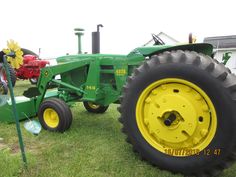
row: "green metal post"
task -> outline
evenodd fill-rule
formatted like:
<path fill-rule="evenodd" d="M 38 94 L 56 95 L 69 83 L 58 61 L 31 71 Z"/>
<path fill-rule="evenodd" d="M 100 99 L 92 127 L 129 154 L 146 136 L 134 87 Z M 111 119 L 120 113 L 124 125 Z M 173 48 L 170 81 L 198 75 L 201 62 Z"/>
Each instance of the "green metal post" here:
<path fill-rule="evenodd" d="M 85 33 L 83 33 L 84 29 L 79 28 L 75 28 L 74 31 L 75 31 L 75 35 L 79 36 L 78 37 L 78 54 L 81 54 L 82 52 L 81 40 L 81 36 Z"/>
<path fill-rule="evenodd" d="M 7 79 L 10 93 L 12 105 L 12 109 L 16 124 L 16 126 L 19 142 L 20 147 L 23 161 L 25 166 L 27 167 L 27 162 L 26 155 L 25 153 L 23 140 L 21 131 L 19 122 L 19 118 L 17 110 L 16 105 L 13 89 L 11 80 L 8 66 L 7 62 L 6 55 L 4 55 L 3 60 L 4 67 L 6 72 Z M 10 54 L 13 55 L 15 54 Z"/>

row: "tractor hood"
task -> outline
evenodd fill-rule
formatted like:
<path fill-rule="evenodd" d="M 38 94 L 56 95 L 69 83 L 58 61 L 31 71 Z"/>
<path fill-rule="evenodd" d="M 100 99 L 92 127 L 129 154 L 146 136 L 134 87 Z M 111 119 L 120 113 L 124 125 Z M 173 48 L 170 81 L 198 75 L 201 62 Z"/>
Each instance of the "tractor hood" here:
<path fill-rule="evenodd" d="M 88 54 L 68 55 L 56 58 L 58 64 L 60 64 L 68 62 L 73 62 L 83 60 L 95 60 L 99 59 L 103 61 L 103 62 L 108 61 L 127 58 L 128 59 L 137 59 L 138 55 L 141 61 L 142 59 L 143 61 L 143 57 L 148 56 L 155 54 L 161 53 L 165 51 L 179 50 L 183 50 L 196 51 L 196 52 L 211 56 L 211 55 L 213 51 L 213 47 L 211 44 L 205 43 L 197 43 L 193 44 L 182 44 L 173 46 L 169 45 L 165 45 L 147 46 L 139 47 L 130 52 L 128 55 L 124 55 L 104 54 Z"/>
<path fill-rule="evenodd" d="M 80 54 L 76 55 L 68 55 L 60 57 L 59 57 L 56 59 L 58 64 L 68 62 L 72 62 L 82 60 L 86 60 L 101 59 L 106 60 L 117 59 L 121 59 L 126 58 L 126 55 L 121 55 L 105 54 Z"/>
<path fill-rule="evenodd" d="M 144 56 L 148 56 L 156 53 L 160 53 L 165 51 L 178 50 L 185 50 L 196 51 L 196 52 L 205 54 L 210 56 L 211 55 L 213 51 L 213 47 L 211 44 L 205 43 L 196 43 L 192 44 L 182 44 L 173 46 L 169 45 L 163 45 L 149 46 L 139 47 L 135 49 L 131 52 L 130 52 L 128 56 L 140 54 Z"/>

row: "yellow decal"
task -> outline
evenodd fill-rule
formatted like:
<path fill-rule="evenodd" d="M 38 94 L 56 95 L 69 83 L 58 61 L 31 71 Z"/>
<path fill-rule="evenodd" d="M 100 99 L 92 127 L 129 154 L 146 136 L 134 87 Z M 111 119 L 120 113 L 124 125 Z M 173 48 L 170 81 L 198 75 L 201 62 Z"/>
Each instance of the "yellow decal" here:
<path fill-rule="evenodd" d="M 44 74 L 46 78 L 48 75 L 48 71 L 45 71 Z"/>
<path fill-rule="evenodd" d="M 121 75 L 126 75 L 126 70 L 124 69 L 117 69 L 115 72 L 116 75 L 123 76 Z"/>
<path fill-rule="evenodd" d="M 88 90 L 96 90 L 96 87 L 95 86 L 91 86 L 87 85 L 86 88 Z"/>

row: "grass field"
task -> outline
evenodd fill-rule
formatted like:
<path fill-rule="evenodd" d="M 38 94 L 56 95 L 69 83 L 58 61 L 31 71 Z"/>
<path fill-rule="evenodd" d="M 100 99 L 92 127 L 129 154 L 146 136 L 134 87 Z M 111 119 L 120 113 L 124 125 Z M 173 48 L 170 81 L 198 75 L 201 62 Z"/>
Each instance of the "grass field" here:
<path fill-rule="evenodd" d="M 70 130 L 62 134 L 60 133 L 52 133 L 44 130 L 37 136 L 31 134 L 24 129 L 22 121 L 21 124 L 28 161 L 28 167 L 26 170 L 22 165 L 20 153 L 18 146 L 18 140 L 16 134 L 15 124 L 8 124 L 0 123 L 0 138 L 4 138 L 0 142 L 0 177 L 180 177 L 183 175 L 173 174 L 166 171 L 162 171 L 152 166 L 145 162 L 140 160 L 136 154 L 132 152 L 132 147 L 125 142 L 125 137 L 120 131 L 121 126 L 117 120 L 119 114 L 116 109 L 117 105 L 111 105 L 107 112 L 101 115 L 94 115 L 86 112 L 81 104 L 77 104 L 72 110 L 74 119 Z M 28 81 L 18 81 L 18 82 L 15 88 L 16 95 L 21 95 L 23 90 L 30 86 Z M 236 164 L 224 172 L 219 176 L 224 177 L 236 177 Z"/>

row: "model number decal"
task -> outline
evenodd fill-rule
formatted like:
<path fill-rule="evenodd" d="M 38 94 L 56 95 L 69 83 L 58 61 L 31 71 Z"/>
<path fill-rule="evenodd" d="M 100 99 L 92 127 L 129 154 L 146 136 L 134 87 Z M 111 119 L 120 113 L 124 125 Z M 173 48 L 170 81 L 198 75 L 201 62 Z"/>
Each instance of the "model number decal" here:
<path fill-rule="evenodd" d="M 95 86 L 91 86 L 87 85 L 86 88 L 88 90 L 96 90 L 96 87 Z"/>
<path fill-rule="evenodd" d="M 117 69 L 115 72 L 116 75 L 126 75 L 126 70 L 124 69 Z"/>

